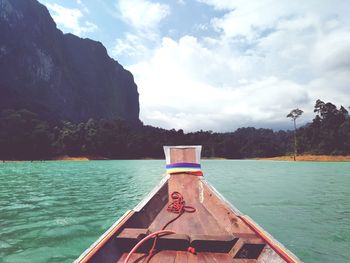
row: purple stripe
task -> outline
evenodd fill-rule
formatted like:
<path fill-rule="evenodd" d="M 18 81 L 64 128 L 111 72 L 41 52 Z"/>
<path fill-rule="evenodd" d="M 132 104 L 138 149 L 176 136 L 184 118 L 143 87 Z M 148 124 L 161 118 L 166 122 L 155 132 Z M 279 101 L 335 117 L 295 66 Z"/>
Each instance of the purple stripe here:
<path fill-rule="evenodd" d="M 196 163 L 175 163 L 167 165 L 166 166 L 167 169 L 172 168 L 201 168 L 201 165 Z"/>

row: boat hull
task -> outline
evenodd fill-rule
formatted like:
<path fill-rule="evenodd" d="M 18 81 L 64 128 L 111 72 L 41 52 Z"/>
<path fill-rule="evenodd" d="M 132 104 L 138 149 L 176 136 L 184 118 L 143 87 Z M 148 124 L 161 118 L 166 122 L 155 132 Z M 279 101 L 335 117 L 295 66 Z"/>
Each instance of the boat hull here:
<path fill-rule="evenodd" d="M 161 181 L 134 209 L 127 212 L 89 248 L 75 261 L 76 263 L 91 262 L 123 262 L 132 248 L 140 238 L 132 235 L 136 233 L 145 235 L 161 229 L 165 222 L 175 216 L 167 211 L 170 194 L 175 191 L 182 192 L 187 204 L 191 204 L 196 208 L 196 212 L 191 214 L 185 214 L 166 228 L 177 233 L 172 237 L 160 239 L 158 252 L 152 257 L 150 262 L 196 262 L 278 262 L 302 262 L 250 218 L 242 213 L 228 201 L 212 186 L 201 176 L 182 173 L 173 175 L 167 175 Z M 144 248 L 134 253 L 128 262 L 145 262 L 150 244 Z M 195 255 L 185 250 L 187 244 L 196 246 L 197 250 Z M 183 248 L 171 245 L 171 238 L 175 239 L 177 244 L 183 244 Z"/>

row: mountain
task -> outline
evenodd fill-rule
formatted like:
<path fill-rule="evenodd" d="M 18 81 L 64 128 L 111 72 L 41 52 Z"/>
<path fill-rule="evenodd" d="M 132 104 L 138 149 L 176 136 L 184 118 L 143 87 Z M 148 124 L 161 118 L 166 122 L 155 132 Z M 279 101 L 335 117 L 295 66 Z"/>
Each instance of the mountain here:
<path fill-rule="evenodd" d="M 120 118 L 134 124 L 139 123 L 139 95 L 132 74 L 123 68 L 119 63 L 108 56 L 106 49 L 100 42 L 80 38 L 72 34 L 64 34 L 57 28 L 46 7 L 35 0 L 0 0 L 0 110 L 8 108 L 18 109 L 25 108 L 51 120 L 68 120 L 76 122 L 84 121 L 90 118 L 102 119 Z"/>

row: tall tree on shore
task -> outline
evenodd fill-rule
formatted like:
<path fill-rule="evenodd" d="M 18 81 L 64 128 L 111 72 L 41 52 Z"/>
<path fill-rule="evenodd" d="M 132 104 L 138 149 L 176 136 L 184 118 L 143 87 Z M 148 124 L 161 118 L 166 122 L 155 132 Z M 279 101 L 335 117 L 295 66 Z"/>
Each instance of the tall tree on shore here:
<path fill-rule="evenodd" d="M 294 161 L 296 161 L 297 149 L 297 145 L 296 128 L 297 130 L 296 123 L 296 119 L 302 115 L 303 111 L 297 108 L 298 109 L 294 109 L 285 117 L 290 118 L 292 118 L 294 125 Z"/>

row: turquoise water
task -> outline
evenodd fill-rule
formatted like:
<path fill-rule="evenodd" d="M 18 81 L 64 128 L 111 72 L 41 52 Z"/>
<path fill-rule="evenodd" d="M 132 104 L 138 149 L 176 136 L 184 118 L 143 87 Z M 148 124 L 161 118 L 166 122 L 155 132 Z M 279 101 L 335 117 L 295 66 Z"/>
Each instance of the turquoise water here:
<path fill-rule="evenodd" d="M 106 161 L 72 162 L 68 161 L 0 163 L 0 262 L 71 262 L 103 233 L 115 221 L 128 209 L 133 208 L 159 181 L 164 170 L 164 161 L 150 161 Z M 230 201 L 243 212 L 249 215 L 289 249 L 305 262 L 350 262 L 350 163 L 285 162 L 263 161 L 242 161 L 216 160 L 202 162 L 206 178 L 213 185 Z"/>

